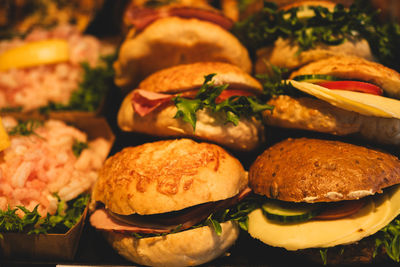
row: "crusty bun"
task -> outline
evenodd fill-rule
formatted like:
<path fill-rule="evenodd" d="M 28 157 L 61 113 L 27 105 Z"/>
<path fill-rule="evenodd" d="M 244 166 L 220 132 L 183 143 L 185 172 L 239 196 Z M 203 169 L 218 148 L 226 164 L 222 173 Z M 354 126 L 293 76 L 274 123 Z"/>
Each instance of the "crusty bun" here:
<path fill-rule="evenodd" d="M 372 149 L 341 142 L 315 139 L 301 138 L 297 139 L 288 139 L 272 146 L 259 156 L 250 168 L 249 173 L 249 184 L 255 193 L 279 200 L 295 202 L 326 202 L 356 199 L 379 192 L 384 188 L 400 183 L 400 160 L 392 155 Z"/>
<path fill-rule="evenodd" d="M 329 45 L 320 44 L 311 49 L 303 51 L 299 54 L 298 52 L 300 48 L 297 44 L 295 44 L 290 40 L 279 38 L 275 41 L 273 46 L 261 48 L 256 52 L 255 73 L 266 73 L 266 62 L 270 64 L 291 70 L 298 68 L 306 64 L 314 61 L 339 55 L 348 55 L 360 57 L 371 61 L 375 60 L 373 56 L 368 43 L 366 40 L 350 41 L 348 40 L 339 45 L 327 46 Z"/>
<path fill-rule="evenodd" d="M 199 204 L 226 199 L 234 196 L 247 186 L 247 174 L 240 162 L 219 146 L 206 143 L 198 143 L 189 139 L 159 141 L 126 148 L 109 158 L 100 171 L 98 180 L 94 187 L 92 196 L 93 200 L 103 202 L 106 208 L 115 213 L 122 215 L 136 214 L 145 215 L 175 211 Z"/>
<path fill-rule="evenodd" d="M 291 74 L 290 78 L 300 75 L 311 74 L 318 74 L 331 75 L 339 78 L 348 79 L 361 80 L 375 84 L 381 87 L 389 96 L 393 97 L 400 98 L 400 73 L 381 64 L 363 59 L 358 57 L 350 56 L 335 56 L 313 62 L 304 66 Z"/>
<path fill-rule="evenodd" d="M 241 89 L 253 91 L 262 91 L 262 85 L 255 79 L 237 66 L 231 64 L 220 62 L 205 62 L 207 61 L 188 64 L 183 64 L 160 70 L 148 76 L 139 84 L 138 88 L 150 91 L 162 93 L 176 93 L 200 88 L 204 81 L 204 76 L 215 72 L 217 75 L 212 78 L 215 85 L 228 84 L 230 89 Z"/>
<path fill-rule="evenodd" d="M 190 266 L 199 265 L 212 260 L 223 254 L 236 240 L 239 234 L 239 229 L 236 222 L 229 221 L 221 224 L 222 230 L 221 235 L 217 235 L 211 227 L 206 226 L 168 235 L 138 239 L 130 236 L 114 232 L 104 232 L 105 236 L 114 249 L 122 256 L 127 259 L 143 265 L 156 266 Z"/>
<path fill-rule="evenodd" d="M 196 62 L 205 60 L 227 62 L 238 66 L 246 72 L 251 72 L 252 66 L 247 50 L 238 40 L 238 39 L 226 30 L 216 24 L 196 19 L 186 19 L 175 17 L 170 17 L 157 20 L 136 36 L 125 41 L 120 48 L 119 57 L 114 66 L 116 71 L 115 82 L 119 87 L 132 89 L 136 87 L 141 80 L 150 74 L 158 70 L 177 65 Z"/>
<path fill-rule="evenodd" d="M 262 122 L 252 118 L 241 118 L 236 126 L 230 123 L 225 123 L 225 118 L 217 113 L 212 113 L 207 110 L 200 110 L 196 113 L 197 117 L 196 129 L 193 132 L 193 127 L 188 123 L 174 117 L 178 109 L 172 103 L 168 104 L 154 110 L 150 113 L 142 117 L 134 111 L 131 101 L 134 92 L 132 91 L 124 99 L 119 110 L 117 119 L 119 127 L 124 131 L 139 132 L 155 136 L 178 137 L 191 137 L 216 143 L 237 151 L 250 151 L 254 149 L 264 142 L 264 128 Z M 243 89 L 253 91 L 258 91 L 262 90 L 261 84 L 249 75 L 234 65 L 218 62 L 203 62 L 177 66 L 162 70 L 157 72 L 142 81 L 138 88 L 158 92 L 178 92 L 196 88 L 199 89 L 204 80 L 204 75 L 216 73 L 213 79 L 214 85 L 229 84 L 228 89 Z"/>
<path fill-rule="evenodd" d="M 289 39 L 278 38 L 273 45 L 259 49 L 256 53 L 255 72 L 258 73 L 265 73 L 267 69 L 266 62 L 270 64 L 291 70 L 296 69 L 308 63 L 333 56 L 342 55 L 349 55 L 356 56 L 373 61 L 374 59 L 368 42 L 364 39 L 347 40 L 339 45 L 333 45 L 319 44 L 310 49 L 300 52 L 300 47 L 291 40 Z M 280 9 L 288 9 L 297 7 L 320 6 L 327 8 L 332 12 L 336 4 L 334 1 L 293 1 L 293 3 L 281 6 Z M 299 17 L 306 16 L 312 16 L 313 11 L 308 9 L 301 9 L 297 12 Z"/>
<path fill-rule="evenodd" d="M 241 119 L 236 126 L 231 123 L 225 123 L 225 118 L 217 115 L 206 110 L 200 110 L 196 113 L 197 117 L 196 127 L 195 132 L 190 124 L 174 117 L 177 111 L 176 107 L 172 105 L 152 112 L 144 117 L 142 117 L 134 112 L 130 99 L 131 94 L 128 94 L 124 100 L 118 113 L 118 125 L 122 130 L 127 131 L 138 132 L 155 136 L 172 137 L 188 137 L 201 140 L 206 140 L 223 146 L 236 151 L 250 151 L 255 149 L 265 141 L 264 128 L 262 122 L 252 118 L 247 119 L 245 118 Z"/>
<path fill-rule="evenodd" d="M 264 111 L 264 117 L 266 124 L 285 128 L 289 128 L 307 130 L 338 135 L 356 135 L 375 143 L 400 145 L 400 120 L 395 118 L 385 118 L 381 117 L 367 116 L 351 111 L 334 106 L 327 102 L 315 98 L 307 97 L 294 98 L 286 95 L 280 95 L 269 100 L 267 104 L 274 105 L 274 111 Z"/>

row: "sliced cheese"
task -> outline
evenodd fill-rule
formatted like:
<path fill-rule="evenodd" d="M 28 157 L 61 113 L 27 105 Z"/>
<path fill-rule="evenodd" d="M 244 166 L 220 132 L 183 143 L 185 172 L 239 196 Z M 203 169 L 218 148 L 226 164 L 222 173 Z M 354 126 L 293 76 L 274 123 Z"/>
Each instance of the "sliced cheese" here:
<path fill-rule="evenodd" d="M 263 215 L 260 209 L 256 210 L 249 214 L 248 231 L 251 236 L 271 246 L 282 247 L 288 250 L 296 250 L 310 248 L 332 247 L 333 246 L 353 243 L 362 239 L 375 233 L 388 224 L 400 213 L 400 187 L 396 186 L 384 194 L 371 197 L 367 204 L 358 212 L 351 216 L 334 220 L 312 220 L 301 223 L 286 224 L 280 223 L 266 219 Z"/>
<path fill-rule="evenodd" d="M 358 113 L 363 115 L 370 116 L 400 119 L 400 101 L 395 99 L 385 97 L 376 95 L 358 92 L 342 90 L 331 90 L 315 84 L 290 80 L 289 82 L 297 89 L 340 108 Z"/>
<path fill-rule="evenodd" d="M 8 50 L 1 54 L 0 55 L 0 71 L 4 71 L 13 68 L 20 68 L 29 67 L 47 64 L 51 64 L 68 61 L 69 59 L 69 46 L 67 41 L 60 39 L 49 39 L 40 41 L 30 42 L 21 46 L 14 48 Z"/>
<path fill-rule="evenodd" d="M 8 135 L 2 123 L 1 116 L 0 118 L 0 151 L 2 151 L 9 147 L 11 143 Z"/>

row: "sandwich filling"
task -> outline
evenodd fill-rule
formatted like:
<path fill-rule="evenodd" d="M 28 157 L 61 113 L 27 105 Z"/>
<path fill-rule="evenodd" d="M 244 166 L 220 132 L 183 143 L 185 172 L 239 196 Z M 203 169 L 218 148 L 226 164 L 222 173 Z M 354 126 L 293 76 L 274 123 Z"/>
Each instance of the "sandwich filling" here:
<path fill-rule="evenodd" d="M 141 215 L 137 214 L 127 215 L 120 215 L 104 208 L 97 209 L 90 217 L 90 221 L 91 225 L 100 230 L 124 233 L 130 233 L 137 237 L 145 237 L 182 231 L 193 227 L 206 225 L 211 223 L 216 231 L 218 227 L 216 224 L 233 219 L 240 220 L 241 217 L 237 217 L 237 212 L 230 212 L 229 208 L 233 207 L 250 194 L 251 190 L 246 188 L 237 195 L 228 199 L 215 202 L 206 203 L 187 208 L 179 211 L 175 211 L 167 213 L 150 215 Z"/>
<path fill-rule="evenodd" d="M 173 102 L 177 108 L 175 118 L 182 118 L 182 120 L 191 124 L 194 130 L 196 125 L 196 111 L 206 108 L 210 109 L 214 112 L 221 112 L 225 114 L 226 122 L 230 122 L 237 126 L 240 117 L 254 117 L 260 120 L 262 111 L 274 108 L 268 104 L 264 104 L 261 98 L 257 97 L 253 92 L 239 89 L 228 89 L 229 84 L 215 85 L 212 79 L 216 74 L 210 74 L 205 76 L 204 84 L 196 91 L 188 91 L 177 94 L 166 94 L 151 92 L 139 89 L 133 90 L 131 101 L 134 111 L 141 116 L 145 116 L 158 108 L 164 107 Z"/>
<path fill-rule="evenodd" d="M 257 209 L 249 214 L 248 229 L 249 234 L 254 237 L 269 245 L 277 247 L 282 247 L 288 250 L 295 250 L 311 248 L 324 248 L 354 243 L 366 237 L 374 234 L 383 228 L 395 219 L 400 213 L 400 186 L 395 186 L 388 189 L 383 193 L 364 198 L 365 203 L 358 209 L 347 216 L 330 219 L 317 217 L 298 222 L 283 222 L 268 218 L 262 208 Z M 310 206 L 315 204 L 306 204 Z"/>
<path fill-rule="evenodd" d="M 398 100 L 378 95 L 340 89 L 341 90 L 332 90 L 319 85 L 307 82 L 300 82 L 293 80 L 289 80 L 290 84 L 295 88 L 303 92 L 325 101 L 333 105 L 343 109 L 356 112 L 363 115 L 379 117 L 400 119 L 400 101 Z"/>

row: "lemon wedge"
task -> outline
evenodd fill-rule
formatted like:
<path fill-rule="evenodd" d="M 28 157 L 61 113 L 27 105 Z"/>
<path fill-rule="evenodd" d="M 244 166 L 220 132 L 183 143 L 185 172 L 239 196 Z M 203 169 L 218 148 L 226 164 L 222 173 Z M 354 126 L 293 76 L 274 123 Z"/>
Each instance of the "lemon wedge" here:
<path fill-rule="evenodd" d="M 69 47 L 67 41 L 60 39 L 50 39 L 46 40 L 31 42 L 26 44 L 15 48 L 10 49 L 0 55 L 0 71 L 4 71 L 13 68 L 20 68 L 29 67 L 47 64 L 52 64 L 67 61 L 69 60 Z"/>
<path fill-rule="evenodd" d="M 0 118 L 0 151 L 2 151 L 9 147 L 11 143 L 8 135 L 2 123 L 1 116 Z"/>

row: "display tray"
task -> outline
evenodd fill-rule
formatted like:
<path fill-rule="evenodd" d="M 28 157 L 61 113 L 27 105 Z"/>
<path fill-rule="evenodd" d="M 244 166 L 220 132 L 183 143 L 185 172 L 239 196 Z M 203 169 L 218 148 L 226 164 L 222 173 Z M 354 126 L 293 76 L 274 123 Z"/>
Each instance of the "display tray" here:
<path fill-rule="evenodd" d="M 252 238 L 246 232 L 241 231 L 239 238 L 235 244 L 222 256 L 202 266 L 263 266 L 267 267 L 298 266 L 322 266 L 311 262 L 300 256 L 293 253 L 287 253 L 284 249 L 269 247 L 257 240 Z M 59 261 L 55 262 L 45 261 L 13 259 L 0 259 L 0 267 L 30 267 L 32 266 L 55 267 L 59 265 L 74 266 L 138 266 L 133 263 L 126 260 L 116 253 L 99 232 L 93 228 L 86 221 L 74 260 L 70 261 Z M 267 147 L 286 138 L 306 137 L 319 138 L 348 141 L 365 145 L 371 145 L 367 143 L 350 137 L 340 137 L 304 131 L 275 128 L 269 128 L 267 132 L 266 145 L 251 153 L 243 153 L 231 151 L 242 163 L 247 170 L 257 156 Z M 138 145 L 163 139 L 141 134 L 120 132 L 116 124 L 115 118 L 118 105 L 111 105 L 110 110 L 106 116 L 110 126 L 115 135 L 115 141 L 110 153 L 111 156 L 125 147 Z M 399 266 L 399 263 L 386 261 L 377 263 L 362 265 L 365 266 Z M 390 146 L 381 148 L 389 151 L 397 156 L 400 156 L 399 151 L 395 148 Z"/>

